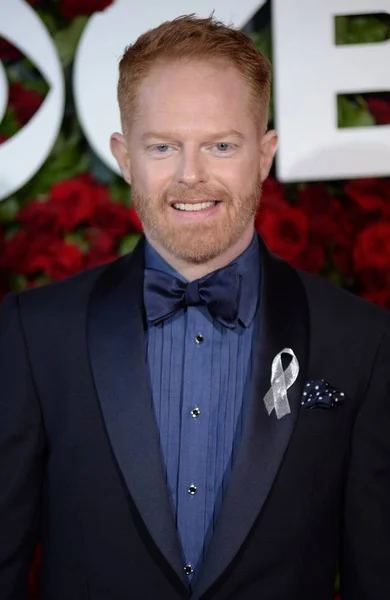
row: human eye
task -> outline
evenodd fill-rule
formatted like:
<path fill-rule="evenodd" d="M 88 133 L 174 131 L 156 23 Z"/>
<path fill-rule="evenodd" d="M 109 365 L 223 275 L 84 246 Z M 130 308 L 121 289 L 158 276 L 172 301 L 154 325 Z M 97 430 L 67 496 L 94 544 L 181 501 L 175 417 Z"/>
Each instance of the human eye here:
<path fill-rule="evenodd" d="M 223 156 L 229 156 L 233 155 L 236 149 L 235 145 L 229 142 L 217 142 L 219 143 L 214 143 L 211 148 L 211 152 L 215 155 L 220 157 Z"/>
<path fill-rule="evenodd" d="M 170 148 L 170 146 L 166 144 L 159 144 L 154 147 L 154 148 L 158 154 L 159 153 L 163 154 L 168 152 Z"/>
<path fill-rule="evenodd" d="M 219 142 L 221 143 L 217 143 L 216 146 L 217 150 L 223 153 L 225 153 L 231 149 L 231 144 L 224 142 Z"/>
<path fill-rule="evenodd" d="M 149 145 L 147 148 L 147 153 L 153 158 L 158 159 L 165 158 L 171 156 L 173 149 L 173 148 L 170 144 L 162 143 L 154 143 L 156 144 Z"/>

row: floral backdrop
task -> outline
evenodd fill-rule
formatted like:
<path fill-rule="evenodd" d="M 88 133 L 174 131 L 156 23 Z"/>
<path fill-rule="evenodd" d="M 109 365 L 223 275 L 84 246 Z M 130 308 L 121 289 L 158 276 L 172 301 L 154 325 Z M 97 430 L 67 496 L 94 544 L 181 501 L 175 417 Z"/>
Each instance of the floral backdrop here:
<path fill-rule="evenodd" d="M 131 196 L 125 182 L 101 163 L 86 142 L 76 116 L 72 97 L 68 91 L 65 115 L 61 132 L 49 157 L 41 169 L 23 188 L 0 204 L 0 299 L 9 291 L 38 286 L 73 275 L 82 270 L 113 259 L 132 250 L 142 231 L 141 223 L 131 204 Z M 386 308 L 390 309 L 390 180 L 385 178 L 307 183 L 282 184 L 272 173 L 264 186 L 262 202 L 256 221 L 256 227 L 272 250 L 293 265 L 319 275 Z M 9 104 L 0 127 L 0 145 L 16 134 L 38 111 L 48 91 L 47 84 L 32 63 L 6 40 L 0 37 L 0 58 L 5 68 L 9 84 Z M 90 15 L 109 6 L 113 0 L 28 0 L 43 20 L 54 40 L 59 53 L 67 82 L 71 81 L 73 56 L 83 29 Z M 382 126 L 390 123 L 390 99 L 387 93 L 341 96 L 338 100 L 338 127 Z M 387 40 L 390 36 L 389 15 L 365 15 L 354 17 L 337 17 L 336 22 L 336 44 L 364 43 Z M 269 1 L 246 28 L 259 48 L 272 59 L 270 16 L 271 6 Z M 39 549 L 30 576 L 31 599 L 37 596 Z M 271 128 L 273 118 L 271 105 Z"/>

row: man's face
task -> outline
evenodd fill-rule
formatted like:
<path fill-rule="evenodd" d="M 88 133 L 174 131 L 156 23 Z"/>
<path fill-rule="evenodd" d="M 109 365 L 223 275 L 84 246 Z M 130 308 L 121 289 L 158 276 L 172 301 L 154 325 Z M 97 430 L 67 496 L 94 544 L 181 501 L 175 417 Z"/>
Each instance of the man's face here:
<path fill-rule="evenodd" d="M 154 67 L 140 85 L 136 113 L 133 117 L 130 132 L 122 144 L 122 153 L 119 159 L 112 145 L 125 177 L 132 186 L 132 200 L 143 224 L 146 236 L 157 249 L 178 259 L 193 263 L 204 263 L 226 252 L 246 237 L 248 244 L 253 233 L 254 218 L 260 198 L 261 182 L 267 175 L 272 159 L 268 166 L 261 163 L 264 156 L 264 142 L 248 107 L 249 89 L 236 69 L 216 62 L 196 62 L 182 61 Z M 272 157 L 276 147 L 276 140 L 272 152 Z"/>

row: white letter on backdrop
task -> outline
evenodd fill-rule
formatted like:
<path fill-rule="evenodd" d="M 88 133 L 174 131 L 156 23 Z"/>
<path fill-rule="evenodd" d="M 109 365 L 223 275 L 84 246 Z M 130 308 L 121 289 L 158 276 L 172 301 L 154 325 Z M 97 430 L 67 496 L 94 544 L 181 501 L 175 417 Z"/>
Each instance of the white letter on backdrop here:
<path fill-rule="evenodd" d="M 64 108 L 64 87 L 63 74 L 54 43 L 41 19 L 31 6 L 22 0 L 12 0 L 12 9 L 9 2 L 0 2 L 0 35 L 12 43 L 26 55 L 35 65 L 51 87 L 41 107 L 29 122 L 15 135 L 0 146 L 0 201 L 12 194 L 19 189 L 37 172 L 48 156 L 57 137 L 61 126 Z M 8 85 L 3 66 L 0 61 L 0 122 L 3 118 L 8 102 Z"/>
<path fill-rule="evenodd" d="M 360 45 L 336 46 L 334 39 L 334 19 L 336 15 L 361 14 L 390 12 L 390 0 L 300 0 L 272 0 L 273 20 L 274 67 L 276 96 L 275 101 L 276 123 L 280 137 L 277 164 L 278 178 L 284 181 L 300 181 L 386 176 L 390 176 L 390 126 L 337 129 L 337 95 L 345 93 L 360 93 L 380 91 L 390 91 L 390 42 Z"/>

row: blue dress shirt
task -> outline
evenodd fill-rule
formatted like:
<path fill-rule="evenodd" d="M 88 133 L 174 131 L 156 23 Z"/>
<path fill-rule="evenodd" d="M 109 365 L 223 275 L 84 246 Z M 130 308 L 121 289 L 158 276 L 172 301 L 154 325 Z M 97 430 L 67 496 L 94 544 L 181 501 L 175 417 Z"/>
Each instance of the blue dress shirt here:
<path fill-rule="evenodd" d="M 254 336 L 258 329 L 257 321 L 260 269 L 258 239 L 255 233 L 250 246 L 235 260 L 241 280 L 241 291 L 237 328 L 228 329 L 213 319 L 205 306 L 191 306 L 178 312 L 158 325 L 148 325 L 146 337 L 147 345 L 147 361 L 154 408 L 160 435 L 160 441 L 177 529 L 181 540 L 186 571 L 191 579 L 197 565 L 201 563 L 213 532 L 242 433 L 244 414 L 249 400 L 252 371 L 252 351 Z M 146 241 L 145 252 L 145 267 L 165 271 L 186 282 Z"/>

